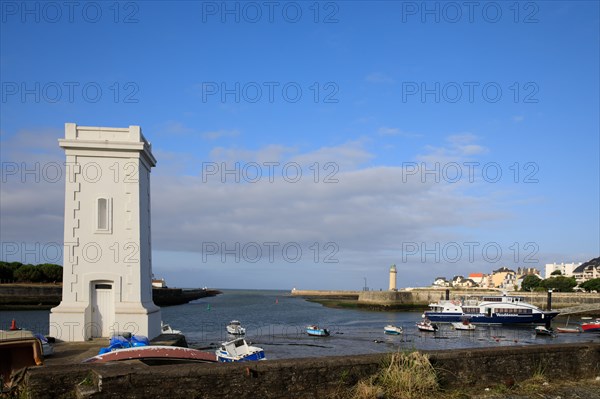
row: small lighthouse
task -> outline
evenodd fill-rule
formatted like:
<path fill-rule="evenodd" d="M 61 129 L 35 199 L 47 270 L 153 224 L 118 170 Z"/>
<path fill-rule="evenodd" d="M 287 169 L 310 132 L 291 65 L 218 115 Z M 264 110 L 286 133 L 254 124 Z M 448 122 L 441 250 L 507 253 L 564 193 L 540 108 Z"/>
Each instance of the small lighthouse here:
<path fill-rule="evenodd" d="M 390 267 L 389 276 L 389 290 L 392 291 L 397 291 L 396 282 L 396 277 L 397 269 L 396 271 L 396 266 L 395 264 Z"/>

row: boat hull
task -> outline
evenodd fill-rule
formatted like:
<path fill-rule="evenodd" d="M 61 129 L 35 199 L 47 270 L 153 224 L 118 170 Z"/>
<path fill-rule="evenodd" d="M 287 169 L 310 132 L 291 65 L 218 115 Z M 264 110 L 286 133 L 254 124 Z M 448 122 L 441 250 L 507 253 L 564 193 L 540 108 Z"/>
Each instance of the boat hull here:
<path fill-rule="evenodd" d="M 558 312 L 537 313 L 524 315 L 505 315 L 493 314 L 489 316 L 482 314 L 445 313 L 426 311 L 423 315 L 433 322 L 442 323 L 448 323 L 461 322 L 466 317 L 468 317 L 469 322 L 473 324 L 544 324 L 558 315 Z"/>
<path fill-rule="evenodd" d="M 217 360 L 220 362 L 237 362 L 252 361 L 256 361 L 265 360 L 265 355 L 264 351 L 258 351 L 245 356 L 239 358 L 235 358 L 230 356 L 223 352 L 217 353 Z"/>
<path fill-rule="evenodd" d="M 582 330 L 585 332 L 600 332 L 600 323 L 585 323 L 581 325 Z"/>

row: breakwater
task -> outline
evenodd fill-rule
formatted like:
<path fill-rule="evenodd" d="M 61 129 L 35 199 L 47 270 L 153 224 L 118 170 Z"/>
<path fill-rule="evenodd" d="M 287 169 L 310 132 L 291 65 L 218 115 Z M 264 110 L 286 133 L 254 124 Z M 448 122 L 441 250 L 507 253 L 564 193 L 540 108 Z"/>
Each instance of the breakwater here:
<path fill-rule="evenodd" d="M 117 397 L 156 398 L 188 397 L 201 398 L 305 398 L 326 397 L 375 374 L 388 354 L 299 359 L 229 364 L 185 364 L 148 367 L 135 361 L 124 364 L 97 365 L 75 364 L 47 367 L 37 367 L 27 370 L 24 381 L 25 397 L 35 398 L 78 397 L 110 398 Z M 474 387 L 491 387 L 516 383 L 541 374 L 548 380 L 556 379 L 577 381 L 596 377 L 600 369 L 600 344 L 596 343 L 573 344 L 433 351 L 425 351 L 429 356 L 442 389 L 460 389 Z"/>
<path fill-rule="evenodd" d="M 445 298 L 445 289 L 413 289 L 411 290 L 387 291 L 329 291 L 307 290 L 293 290 L 290 295 L 303 297 L 309 299 L 320 299 L 331 300 L 335 299 L 350 300 L 355 300 L 357 306 L 389 308 L 393 309 L 412 308 L 425 308 L 431 303 Z M 579 292 L 569 293 L 554 292 L 552 296 L 552 307 L 556 309 L 585 304 L 600 304 L 600 293 L 583 293 Z M 450 289 L 450 300 L 456 300 L 468 298 L 480 299 L 484 296 L 499 295 L 499 291 L 483 290 L 454 290 Z M 524 297 L 526 301 L 542 308 L 546 307 L 547 301 L 547 292 L 514 292 L 508 294 Z"/>
<path fill-rule="evenodd" d="M 49 309 L 58 305 L 62 298 L 62 285 L 58 284 L 0 284 L 0 309 Z M 153 300 L 156 305 L 161 307 L 177 305 L 187 303 L 193 300 L 217 295 L 221 293 L 220 291 L 207 289 L 189 289 L 189 290 L 178 288 L 153 288 Z"/>

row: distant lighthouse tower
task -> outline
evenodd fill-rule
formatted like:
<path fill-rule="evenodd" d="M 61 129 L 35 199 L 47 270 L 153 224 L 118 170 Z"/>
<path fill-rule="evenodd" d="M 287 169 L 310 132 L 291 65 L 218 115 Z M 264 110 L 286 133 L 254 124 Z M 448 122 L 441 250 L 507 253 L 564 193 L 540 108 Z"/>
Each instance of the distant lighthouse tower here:
<path fill-rule="evenodd" d="M 66 156 L 63 274 L 62 302 L 50 313 L 50 335 L 65 341 L 82 341 L 96 337 L 109 337 L 112 333 L 129 332 L 154 338 L 161 333 L 161 311 L 153 302 L 151 285 L 150 170 L 156 163 L 150 144 L 142 134 L 139 126 L 124 128 L 86 127 L 67 122 L 65 126 L 65 138 L 59 140 L 59 145 L 65 150 Z"/>
<path fill-rule="evenodd" d="M 397 271 L 396 269 L 396 265 L 392 265 L 390 268 L 389 277 L 389 290 L 392 291 L 397 291 L 396 282 L 396 275 Z"/>

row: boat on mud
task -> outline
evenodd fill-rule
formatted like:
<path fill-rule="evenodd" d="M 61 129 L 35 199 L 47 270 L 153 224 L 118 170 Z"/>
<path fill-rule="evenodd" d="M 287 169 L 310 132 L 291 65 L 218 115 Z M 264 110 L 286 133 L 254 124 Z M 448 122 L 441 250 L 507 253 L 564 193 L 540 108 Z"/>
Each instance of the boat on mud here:
<path fill-rule="evenodd" d="M 306 327 L 306 333 L 311 336 L 324 337 L 326 337 L 330 335 L 330 331 L 325 328 L 321 328 L 316 325 L 310 325 Z"/>
<path fill-rule="evenodd" d="M 403 333 L 403 331 L 402 327 L 398 327 L 393 325 L 388 325 L 384 327 L 384 333 L 390 335 L 399 335 Z"/>
<path fill-rule="evenodd" d="M 222 343 L 221 347 L 215 351 L 218 362 L 232 362 L 255 361 L 266 360 L 264 349 L 258 347 L 250 346 L 247 343 L 244 338 L 236 338 L 238 339 Z"/>

